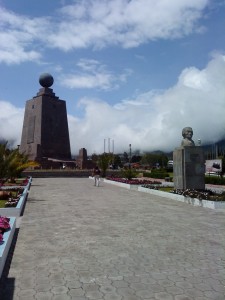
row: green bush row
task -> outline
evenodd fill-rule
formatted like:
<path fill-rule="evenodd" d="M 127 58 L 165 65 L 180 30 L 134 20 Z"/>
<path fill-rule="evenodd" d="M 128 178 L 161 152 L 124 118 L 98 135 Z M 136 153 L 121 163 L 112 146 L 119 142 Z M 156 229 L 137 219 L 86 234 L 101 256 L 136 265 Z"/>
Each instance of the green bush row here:
<path fill-rule="evenodd" d="M 165 177 L 170 177 L 169 173 L 167 172 L 165 171 L 167 170 L 161 169 L 153 169 L 150 174 L 150 172 L 144 172 L 143 175 L 145 177 L 156 178 L 161 179 L 165 179 Z"/>
<path fill-rule="evenodd" d="M 208 184 L 223 185 L 225 185 L 225 178 L 223 178 L 215 176 L 205 176 L 205 183 Z"/>
<path fill-rule="evenodd" d="M 151 178 L 151 173 L 149 172 L 143 172 L 143 177 L 147 177 Z"/>
<path fill-rule="evenodd" d="M 123 177 L 129 180 L 136 177 L 138 173 L 135 171 L 137 170 L 135 170 L 131 168 L 132 169 L 125 169 L 121 170 L 121 175 L 123 179 Z"/>
<path fill-rule="evenodd" d="M 144 177 L 155 178 L 161 179 L 165 179 L 165 177 L 170 177 L 170 174 L 165 171 L 167 170 L 161 169 L 154 169 L 150 172 L 144 172 L 143 175 Z M 224 177 L 222 178 L 218 176 L 206 176 L 205 179 L 205 183 L 207 184 L 224 185 L 225 185 L 225 179 Z"/>

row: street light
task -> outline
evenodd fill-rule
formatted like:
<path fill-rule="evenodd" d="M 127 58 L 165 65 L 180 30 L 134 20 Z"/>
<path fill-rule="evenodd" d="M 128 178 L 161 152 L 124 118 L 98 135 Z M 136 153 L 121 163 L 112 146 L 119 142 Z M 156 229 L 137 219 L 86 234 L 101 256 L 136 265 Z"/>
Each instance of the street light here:
<path fill-rule="evenodd" d="M 130 148 L 129 152 L 130 150 L 129 161 L 129 168 L 131 168 L 131 144 L 129 144 L 129 150 Z"/>

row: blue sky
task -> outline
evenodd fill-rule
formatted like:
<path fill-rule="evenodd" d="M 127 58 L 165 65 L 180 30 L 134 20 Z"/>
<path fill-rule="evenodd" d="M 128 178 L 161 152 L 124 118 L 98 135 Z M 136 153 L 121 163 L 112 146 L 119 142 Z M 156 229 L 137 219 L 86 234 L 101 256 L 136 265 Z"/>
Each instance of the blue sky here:
<path fill-rule="evenodd" d="M 35 96 L 40 87 L 38 80 L 40 75 L 46 71 L 54 77 L 53 90 L 60 99 L 66 100 L 72 153 L 76 154 L 83 147 L 87 148 L 88 154 L 103 152 L 104 139 L 114 141 L 114 152 L 128 151 L 131 143 L 133 150 L 159 150 L 171 151 L 180 144 L 182 127 L 191 126 L 194 131 L 194 140 L 201 139 L 202 143 L 215 142 L 225 137 L 225 124 L 224 120 L 225 106 L 225 49 L 224 40 L 225 16 L 225 0 L 110 0 L 58 1 L 0 0 L 0 68 L 1 72 L 0 89 L 0 139 L 9 140 L 12 145 L 20 144 L 25 102 Z"/>

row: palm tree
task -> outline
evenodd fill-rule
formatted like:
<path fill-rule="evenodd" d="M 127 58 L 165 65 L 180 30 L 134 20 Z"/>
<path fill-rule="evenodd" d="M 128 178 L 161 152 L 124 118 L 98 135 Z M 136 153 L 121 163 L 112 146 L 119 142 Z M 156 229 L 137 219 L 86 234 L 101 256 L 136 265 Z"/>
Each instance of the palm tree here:
<path fill-rule="evenodd" d="M 39 165 L 37 162 L 33 161 L 29 161 L 28 156 L 24 154 L 19 153 L 19 149 L 15 149 L 11 150 L 7 148 L 7 142 L 3 144 L 0 144 L 0 181 L 8 180 L 9 178 L 13 180 L 17 177 L 21 176 L 22 171 L 29 167 L 34 167 Z"/>
<path fill-rule="evenodd" d="M 7 173 L 7 160 L 8 152 L 9 152 L 7 148 L 7 141 L 6 143 L 0 144 L 0 180 L 1 182 L 6 175 Z"/>

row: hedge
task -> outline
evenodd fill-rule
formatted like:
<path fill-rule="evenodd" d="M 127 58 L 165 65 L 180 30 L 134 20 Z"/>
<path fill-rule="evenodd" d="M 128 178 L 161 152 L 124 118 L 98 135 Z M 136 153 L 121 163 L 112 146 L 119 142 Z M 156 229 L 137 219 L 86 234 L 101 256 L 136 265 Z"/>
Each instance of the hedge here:
<path fill-rule="evenodd" d="M 222 178 L 218 176 L 205 176 L 205 183 L 208 184 L 223 185 L 225 185 L 225 179 L 224 177 Z"/>
<path fill-rule="evenodd" d="M 151 174 L 150 172 L 144 172 L 143 175 L 145 177 L 156 178 L 161 179 L 165 179 L 165 177 L 170 177 L 169 173 L 165 171 L 167 170 L 164 169 L 155 169 L 151 170 Z"/>

